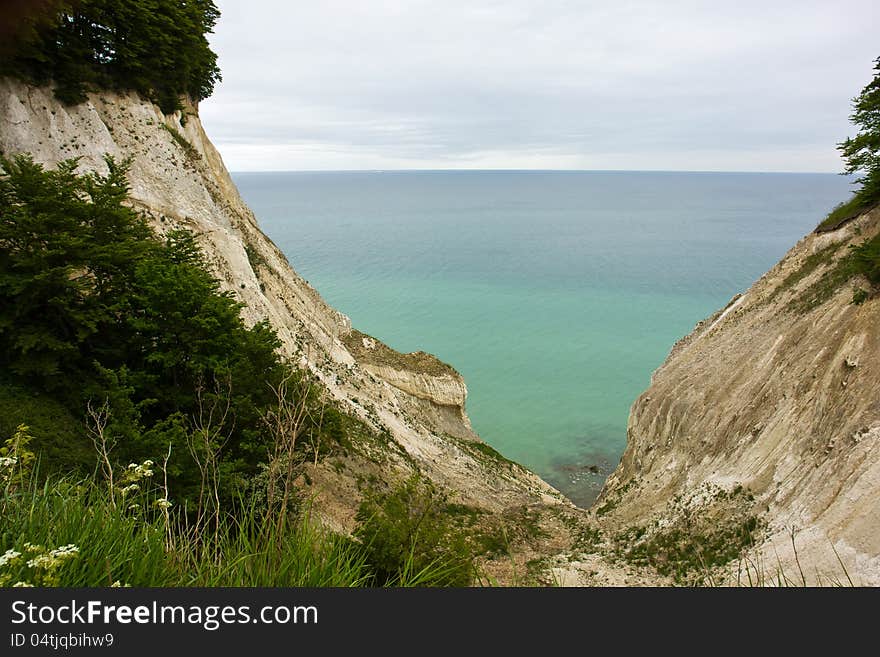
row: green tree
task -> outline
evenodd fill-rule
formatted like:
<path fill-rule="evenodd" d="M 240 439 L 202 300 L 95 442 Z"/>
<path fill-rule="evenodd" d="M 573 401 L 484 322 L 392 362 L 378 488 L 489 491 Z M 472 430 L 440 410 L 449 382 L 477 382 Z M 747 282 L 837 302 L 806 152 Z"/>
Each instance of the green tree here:
<path fill-rule="evenodd" d="M 0 383 L 10 399 L 21 397 L 24 389 L 62 404 L 72 416 L 82 417 L 87 403 L 110 410 L 105 427 L 116 458 L 136 460 L 163 455 L 170 440 L 175 446 L 170 472 L 182 495 L 191 492 L 199 477 L 186 443 L 186 433 L 204 402 L 214 404 L 219 393 L 230 411 L 222 430 L 224 442 L 220 468 L 233 482 L 255 475 L 266 456 L 267 442 L 259 417 L 271 400 L 271 387 L 283 378 L 285 369 L 278 356 L 279 338 L 265 321 L 248 328 L 240 317 L 241 306 L 210 273 L 194 235 L 184 230 L 173 231 L 160 241 L 143 218 L 127 205 L 126 164 L 107 158 L 107 174 L 76 174 L 77 160 L 66 161 L 50 171 L 24 155 L 11 159 L 0 158 Z M 52 444 L 52 455 L 64 454 Z M 233 485 L 223 492 L 235 496 Z"/>
<path fill-rule="evenodd" d="M 132 89 L 157 102 L 167 114 L 179 108 L 182 95 L 197 101 L 210 96 L 221 77 L 214 52 L 210 48 L 205 35 L 211 32 L 220 14 L 212 0 L 44 0 L 32 4 L 30 11 L 21 18 L 21 27 L 0 54 L 0 72 L 26 78 L 38 83 L 54 81 L 56 95 L 63 101 L 72 104 L 82 102 L 89 88 Z"/>
<path fill-rule="evenodd" d="M 120 203 L 126 196 L 125 168 L 108 157 L 108 175 L 91 174 L 79 177 L 76 173 L 77 160 L 64 161 L 55 171 L 46 171 L 27 156 L 10 160 L 0 157 L 0 166 L 5 174 L 0 180 L 0 296 L 0 363 L 22 377 L 37 378 L 51 388 L 59 372 L 71 372 L 84 366 L 81 347 L 90 344 L 90 338 L 106 324 L 114 324 L 113 313 L 118 312 L 122 293 L 135 261 L 151 248 L 149 227 L 130 209 Z"/>
<path fill-rule="evenodd" d="M 880 56 L 875 62 L 875 74 L 872 80 L 853 101 L 853 111 L 849 119 L 860 129 L 855 137 L 850 137 L 838 145 L 846 164 L 845 174 L 859 173 L 864 175 L 857 181 L 861 186 L 856 195 L 858 200 L 863 207 L 880 202 Z"/>

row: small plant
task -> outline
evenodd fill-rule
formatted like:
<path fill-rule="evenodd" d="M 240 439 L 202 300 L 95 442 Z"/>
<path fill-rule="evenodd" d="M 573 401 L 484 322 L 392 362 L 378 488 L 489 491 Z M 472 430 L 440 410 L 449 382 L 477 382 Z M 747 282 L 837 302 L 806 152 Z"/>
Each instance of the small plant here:
<path fill-rule="evenodd" d="M 852 302 L 855 305 L 861 305 L 869 298 L 870 294 L 868 291 L 860 287 L 856 287 L 853 291 Z"/>
<path fill-rule="evenodd" d="M 197 149 L 176 129 L 162 122 L 161 127 L 170 134 L 172 138 L 181 148 L 190 162 L 193 162 L 201 159 L 201 155 Z"/>
<path fill-rule="evenodd" d="M 624 485 L 612 491 L 604 500 L 603 504 L 596 508 L 596 515 L 599 517 L 603 516 L 612 511 L 617 507 L 626 492 L 628 492 L 635 484 L 637 480 L 633 479 Z"/>
<path fill-rule="evenodd" d="M 268 263 L 264 256 L 249 242 L 245 241 L 244 246 L 245 252 L 251 268 L 255 274 L 258 273 L 260 267 L 264 267 L 268 268 Z"/>
<path fill-rule="evenodd" d="M 880 285 L 880 234 L 857 245 L 851 247 L 851 252 L 849 257 L 853 274 L 860 274 L 865 276 L 872 285 Z"/>
<path fill-rule="evenodd" d="M 24 553 L 9 549 L 0 558 L 0 567 L 7 567 L 11 570 L 17 568 L 20 577 L 25 570 L 25 579 L 19 579 L 11 586 L 16 587 L 51 586 L 60 586 L 60 570 L 69 561 L 79 556 L 79 548 L 73 544 L 68 544 L 57 548 L 47 549 L 39 545 L 35 545 L 29 542 L 25 542 L 23 547 Z M 14 578 L 12 573 L 0 573 L 0 586 L 6 586 Z"/>
<path fill-rule="evenodd" d="M 153 461 L 148 459 L 141 464 L 133 463 L 129 464 L 118 481 L 116 494 L 120 500 L 129 500 L 127 507 L 130 510 L 139 509 L 140 505 L 132 499 L 141 491 L 146 482 L 153 477 L 154 473 L 153 469 L 154 465 Z"/>
<path fill-rule="evenodd" d="M 20 424 L 11 438 L 6 440 L 3 447 L 0 447 L 0 483 L 3 487 L 6 495 L 10 494 L 20 487 L 30 476 L 33 463 L 36 457 L 34 452 L 30 450 L 29 445 L 33 438 L 30 434 L 30 428 L 24 424 Z"/>
<path fill-rule="evenodd" d="M 361 523 L 354 535 L 364 544 L 368 561 L 376 573 L 377 584 L 396 584 L 401 581 L 414 578 L 421 584 L 439 586 L 466 586 L 471 584 L 475 575 L 472 553 L 464 536 L 457 531 L 450 515 L 446 512 L 447 502 L 446 496 L 432 485 L 415 475 L 388 492 L 367 491 L 356 517 Z"/>
<path fill-rule="evenodd" d="M 817 280 L 790 301 L 790 307 L 797 312 L 805 312 L 820 305 L 826 301 L 847 282 L 857 276 L 864 276 L 872 287 L 880 286 L 880 234 L 855 245 L 850 245 L 848 253 L 842 256 L 831 266 L 827 268 Z M 801 268 L 789 275 L 772 294 L 771 299 L 781 290 L 794 285 L 821 265 L 830 263 L 832 255 L 841 248 L 842 243 L 828 247 L 808 257 Z M 873 290 L 865 290 L 859 287 L 853 291 L 852 303 L 859 305 L 863 303 L 873 294 Z"/>

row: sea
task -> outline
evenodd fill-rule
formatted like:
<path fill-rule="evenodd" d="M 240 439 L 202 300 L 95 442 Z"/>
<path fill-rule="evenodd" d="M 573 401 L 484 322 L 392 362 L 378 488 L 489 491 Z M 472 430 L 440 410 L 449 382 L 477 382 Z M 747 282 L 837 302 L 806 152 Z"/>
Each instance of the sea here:
<path fill-rule="evenodd" d="M 628 410 L 676 341 L 769 269 L 834 206 L 852 194 L 852 180 L 836 174 L 560 171 L 366 171 L 334 172 L 234 173 L 233 178 L 266 234 L 283 250 L 296 270 L 359 329 L 403 352 L 425 350 L 456 367 L 468 384 L 467 412 L 478 435 L 501 453 L 535 471 L 582 507 L 592 503 L 624 451 Z"/>

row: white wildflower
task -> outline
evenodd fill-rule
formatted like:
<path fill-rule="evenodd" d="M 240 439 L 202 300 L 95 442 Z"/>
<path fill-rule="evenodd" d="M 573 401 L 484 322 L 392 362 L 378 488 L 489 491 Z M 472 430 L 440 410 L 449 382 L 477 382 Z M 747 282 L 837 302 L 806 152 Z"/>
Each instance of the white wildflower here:
<path fill-rule="evenodd" d="M 135 483 L 133 483 L 121 489 L 121 491 L 122 495 L 126 495 L 129 493 L 139 490 L 139 485 Z"/>
<path fill-rule="evenodd" d="M 27 566 L 30 568 L 39 569 L 44 569 L 49 570 L 55 568 L 61 561 L 50 554 L 41 554 L 27 562 Z"/>
<path fill-rule="evenodd" d="M 13 467 L 18 461 L 18 457 L 0 457 L 0 468 Z"/>
<path fill-rule="evenodd" d="M 147 460 L 141 464 L 132 463 L 128 465 L 128 469 L 127 476 L 131 479 L 137 480 L 153 476 L 154 472 L 152 468 L 154 464 L 152 460 Z"/>
<path fill-rule="evenodd" d="M 22 581 L 18 581 L 11 586 L 14 588 L 30 588 L 34 586 L 33 584 L 26 582 Z"/>
<path fill-rule="evenodd" d="M 68 544 L 50 551 L 50 556 L 60 559 L 65 559 L 75 557 L 79 554 L 79 548 L 73 544 Z"/>
<path fill-rule="evenodd" d="M 172 503 L 168 499 L 163 497 L 156 500 L 155 505 L 161 509 L 166 509 L 171 507 Z"/>
<path fill-rule="evenodd" d="M 28 542 L 24 542 L 24 549 L 26 552 L 33 553 L 42 552 L 44 547 Z"/>
<path fill-rule="evenodd" d="M 4 566 L 8 564 L 16 562 L 21 555 L 21 553 L 15 550 L 9 549 L 2 555 L 0 555 L 0 567 Z"/>

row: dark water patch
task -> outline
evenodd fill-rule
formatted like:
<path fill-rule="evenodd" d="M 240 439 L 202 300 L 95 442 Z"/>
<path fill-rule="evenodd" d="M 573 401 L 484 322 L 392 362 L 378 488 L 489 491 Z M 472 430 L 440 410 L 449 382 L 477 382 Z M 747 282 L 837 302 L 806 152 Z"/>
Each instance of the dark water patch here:
<path fill-rule="evenodd" d="M 596 451 L 589 451 L 579 455 L 573 460 L 556 460 L 551 465 L 551 470 L 545 474 L 545 479 L 564 494 L 569 499 L 579 507 L 588 508 L 594 503 L 602 489 L 607 478 L 614 470 L 617 464 L 617 459 L 609 454 Z"/>

